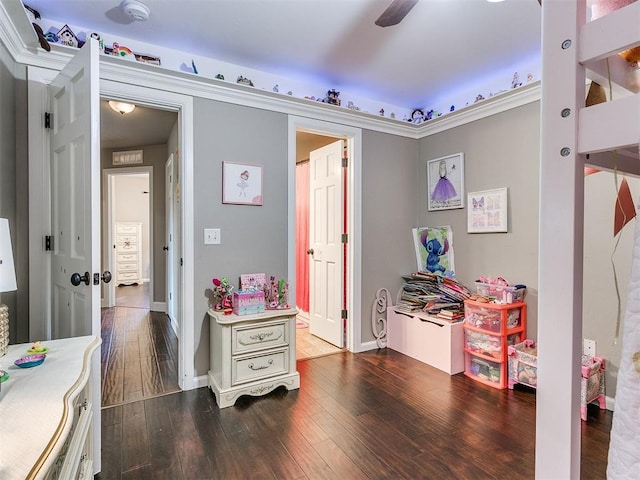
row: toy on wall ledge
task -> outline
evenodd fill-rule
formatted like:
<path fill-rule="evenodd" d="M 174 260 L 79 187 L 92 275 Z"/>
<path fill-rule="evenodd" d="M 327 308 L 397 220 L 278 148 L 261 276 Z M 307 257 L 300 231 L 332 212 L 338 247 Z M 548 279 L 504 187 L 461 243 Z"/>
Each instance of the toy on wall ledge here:
<path fill-rule="evenodd" d="M 221 80 L 225 80 L 225 79 L 224 75 L 223 75 L 219 73 L 215 76 L 215 79 Z"/>
<path fill-rule="evenodd" d="M 416 124 L 420 124 L 424 122 L 425 120 L 425 115 L 422 109 L 414 109 L 411 115 L 410 122 Z"/>
<path fill-rule="evenodd" d="M 518 72 L 515 72 L 513 76 L 512 83 L 512 88 L 516 88 L 522 86 L 522 84 L 519 78 Z"/>
<path fill-rule="evenodd" d="M 254 85 L 252 81 L 251 80 L 240 75 L 237 79 L 237 83 L 240 84 L 253 87 Z"/>
<path fill-rule="evenodd" d="M 35 21 L 41 19 L 41 15 L 38 11 L 27 5 L 24 5 L 24 7 L 30 14 L 32 25 L 37 36 L 40 45 L 44 50 L 49 51 L 51 50 L 49 43 L 42 29 Z"/>
<path fill-rule="evenodd" d="M 336 89 L 332 89 L 328 91 L 327 92 L 326 96 L 322 102 L 338 106 L 342 105 L 341 104 L 341 100 L 338 98 L 340 94 L 341 93 L 335 90 Z"/>
<path fill-rule="evenodd" d="M 56 35 L 60 44 L 76 48 L 80 48 L 84 45 L 84 41 L 82 43 L 66 23 L 57 33 Z"/>

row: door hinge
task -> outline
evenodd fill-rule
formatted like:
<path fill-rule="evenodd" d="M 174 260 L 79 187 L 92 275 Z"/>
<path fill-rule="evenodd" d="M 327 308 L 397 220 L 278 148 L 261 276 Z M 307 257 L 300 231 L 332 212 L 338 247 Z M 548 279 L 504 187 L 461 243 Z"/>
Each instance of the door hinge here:
<path fill-rule="evenodd" d="M 347 319 L 348 317 L 348 310 L 344 309 L 341 312 L 341 318 L 343 319 Z"/>
<path fill-rule="evenodd" d="M 51 113 L 47 112 L 45 112 L 44 117 L 44 127 L 48 129 L 50 129 L 52 128 L 53 118 Z"/>
<path fill-rule="evenodd" d="M 348 157 L 343 157 L 342 160 L 342 166 L 343 168 L 347 168 L 348 166 Z"/>
<path fill-rule="evenodd" d="M 49 235 L 48 235 L 46 236 L 45 237 L 45 251 L 51 251 L 53 248 L 53 237 Z"/>
<path fill-rule="evenodd" d="M 183 258 L 180 258 L 180 266 L 183 266 Z"/>
<path fill-rule="evenodd" d="M 348 244 L 348 235 L 347 233 L 343 233 L 342 235 L 341 233 L 341 242 L 346 244 L 347 242 Z"/>

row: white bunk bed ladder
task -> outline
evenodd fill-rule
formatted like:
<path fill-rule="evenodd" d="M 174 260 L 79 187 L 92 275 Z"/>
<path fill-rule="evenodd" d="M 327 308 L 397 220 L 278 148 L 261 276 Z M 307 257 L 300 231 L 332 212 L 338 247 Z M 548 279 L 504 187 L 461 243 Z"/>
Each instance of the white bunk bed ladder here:
<path fill-rule="evenodd" d="M 538 379 L 536 431 L 536 479 L 579 479 L 581 434 L 579 369 L 582 349 L 583 230 L 584 218 L 584 167 L 587 162 L 603 169 L 614 169 L 612 150 L 616 150 L 617 169 L 640 175 L 640 165 L 637 148 L 629 148 L 640 143 L 640 87 L 629 82 L 630 67 L 616 53 L 640 44 L 640 1 L 588 23 L 586 0 L 543 0 L 542 5 L 542 77 L 539 245 Z M 606 88 L 610 77 L 618 92 L 624 92 L 620 98 L 585 109 L 585 83 L 592 78 Z"/>

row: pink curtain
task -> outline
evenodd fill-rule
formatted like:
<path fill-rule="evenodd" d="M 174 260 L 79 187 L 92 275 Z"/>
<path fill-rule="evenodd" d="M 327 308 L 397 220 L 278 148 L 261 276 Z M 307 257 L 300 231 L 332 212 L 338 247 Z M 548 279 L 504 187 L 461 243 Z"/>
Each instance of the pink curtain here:
<path fill-rule="evenodd" d="M 309 162 L 296 165 L 296 306 L 303 311 L 309 312 L 309 258 L 306 252 L 309 246 Z"/>

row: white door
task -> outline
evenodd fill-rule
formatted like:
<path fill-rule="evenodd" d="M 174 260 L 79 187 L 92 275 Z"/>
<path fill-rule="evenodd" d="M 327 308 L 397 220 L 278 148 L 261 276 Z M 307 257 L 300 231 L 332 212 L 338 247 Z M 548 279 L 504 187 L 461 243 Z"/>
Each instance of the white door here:
<path fill-rule="evenodd" d="M 51 220 L 53 241 L 51 263 L 52 339 L 91 334 L 101 336 L 100 307 L 100 195 L 99 54 L 98 45 L 94 39 L 90 39 L 60 72 L 50 86 L 50 94 L 52 119 L 50 171 L 52 203 Z M 91 366 L 93 377 L 92 398 L 92 409 L 99 412 L 101 401 L 100 355 L 93 355 Z M 101 471 L 101 433 L 100 414 L 93 416 L 93 462 L 94 473 Z M 72 285 L 71 278 L 76 272 L 78 285 Z"/>
<path fill-rule="evenodd" d="M 309 309 L 310 333 L 340 348 L 344 347 L 343 322 L 341 317 L 343 280 L 343 245 L 341 241 L 343 220 L 342 169 L 343 140 L 339 141 L 310 152 L 309 252 L 310 257 L 309 268 Z"/>
<path fill-rule="evenodd" d="M 98 51 L 97 46 L 87 43 L 57 76 L 50 87 L 52 121 L 51 146 L 52 230 L 53 241 L 52 260 L 52 338 L 59 338 L 93 334 L 100 335 L 100 278 L 94 283 L 94 273 L 100 274 L 100 210 L 99 104 Z M 76 272 L 81 277 L 79 285 L 73 285 L 71 279 Z"/>
<path fill-rule="evenodd" d="M 174 163 L 173 153 L 171 154 L 166 162 L 165 173 L 165 183 L 166 203 L 165 207 L 166 217 L 166 237 L 165 241 L 166 261 L 166 285 L 167 289 L 166 293 L 167 313 L 175 329 L 177 325 L 175 277 L 176 279 L 175 264 L 176 252 L 174 238 Z"/>

